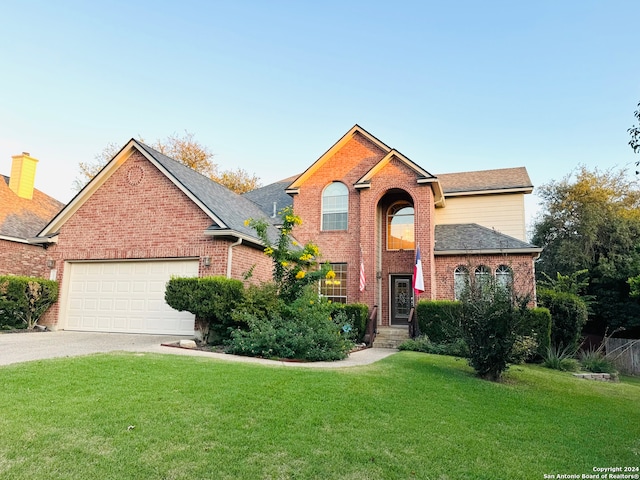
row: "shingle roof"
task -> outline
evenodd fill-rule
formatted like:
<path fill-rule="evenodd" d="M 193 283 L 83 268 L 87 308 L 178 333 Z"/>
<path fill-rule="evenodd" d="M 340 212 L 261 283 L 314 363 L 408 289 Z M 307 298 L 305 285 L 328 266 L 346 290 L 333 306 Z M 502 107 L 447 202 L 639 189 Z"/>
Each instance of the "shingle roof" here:
<path fill-rule="evenodd" d="M 472 223 L 473 224 L 461 224 L 435 225 L 435 245 L 434 254 L 473 253 L 482 253 L 482 251 L 489 253 L 504 253 L 527 252 L 534 253 L 543 250 L 536 246 L 480 225 Z"/>
<path fill-rule="evenodd" d="M 9 187 L 9 177 L 0 174 L 0 235 L 23 239 L 34 237 L 64 206 L 64 204 L 34 188 L 33 198 L 30 200 L 19 197 Z"/>
<path fill-rule="evenodd" d="M 510 168 L 467 172 L 440 174 L 436 175 L 441 184 L 444 191 L 445 195 L 466 192 L 520 189 L 531 190 L 533 186 L 525 167 Z"/>
<path fill-rule="evenodd" d="M 262 218 L 271 222 L 257 204 L 232 191 L 194 170 L 146 145 L 134 140 L 136 144 L 159 163 L 185 188 L 224 223 L 224 225 L 213 224 L 209 229 L 224 231 L 226 227 L 231 230 L 259 241 L 254 230 L 243 223 L 249 218 Z M 278 229 L 271 224 L 268 228 L 269 238 L 273 241 L 278 237 Z"/>
<path fill-rule="evenodd" d="M 266 215 L 273 216 L 275 203 L 275 214 L 284 208 L 293 204 L 293 198 L 285 192 L 286 188 L 300 175 L 295 175 L 290 177 L 243 194 L 243 197 L 247 198 L 258 205 Z"/>

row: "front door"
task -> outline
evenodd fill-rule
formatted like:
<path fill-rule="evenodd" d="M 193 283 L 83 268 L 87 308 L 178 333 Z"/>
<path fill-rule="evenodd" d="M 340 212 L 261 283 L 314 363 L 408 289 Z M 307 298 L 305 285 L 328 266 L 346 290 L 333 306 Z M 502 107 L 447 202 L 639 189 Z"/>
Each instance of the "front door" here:
<path fill-rule="evenodd" d="M 411 281 L 412 277 L 409 275 L 391 275 L 391 325 L 408 325 L 409 314 L 410 312 L 412 300 L 412 286 Z"/>

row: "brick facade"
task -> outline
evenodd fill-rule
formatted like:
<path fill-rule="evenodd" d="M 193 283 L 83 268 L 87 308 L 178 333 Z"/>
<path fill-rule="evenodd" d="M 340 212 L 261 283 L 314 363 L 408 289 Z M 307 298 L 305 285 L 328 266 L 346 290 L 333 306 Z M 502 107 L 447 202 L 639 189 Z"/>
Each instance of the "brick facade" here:
<path fill-rule="evenodd" d="M 392 281 L 394 274 L 412 278 L 416 252 L 413 247 L 406 250 L 391 250 L 387 248 L 387 212 L 395 202 L 406 201 L 414 207 L 415 245 L 420 247 L 425 289 L 418 299 L 454 299 L 453 270 L 459 265 L 486 265 L 493 273 L 499 265 L 506 265 L 513 269 L 516 289 L 524 294 L 534 292 L 534 267 L 532 254 L 507 255 L 434 256 L 435 237 L 435 192 L 429 184 L 419 184 L 417 171 L 396 156 L 375 171 L 366 188 L 355 189 L 354 185 L 386 156 L 389 151 L 357 132 L 336 150 L 322 157 L 297 185 L 298 193 L 294 194 L 293 209 L 304 221 L 293 233 L 300 242 L 313 241 L 319 245 L 324 261 L 347 264 L 347 301 L 379 306 L 379 325 L 402 323 L 399 319 L 393 319 L 390 305 Z M 348 229 L 341 231 L 322 231 L 321 221 L 323 189 L 336 180 L 348 187 Z M 367 283 L 365 292 L 359 292 L 359 270 L 361 257 L 364 263 Z"/>
<path fill-rule="evenodd" d="M 0 275 L 16 275 L 49 278 L 49 270 L 46 265 L 48 253 L 43 247 L 36 245 L 32 245 L 17 241 L 13 241 L 0 239 Z"/>
<path fill-rule="evenodd" d="M 255 264 L 251 281 L 256 282 L 270 279 L 271 265 L 269 260 L 260 249 L 239 245 L 231 247 L 233 240 L 205 236 L 204 232 L 213 222 L 200 208 L 139 152 L 134 152 L 82 205 L 60 228 L 58 242 L 49 248 L 47 255 L 54 260 L 59 284 L 64 287 L 65 262 L 83 260 L 165 259 L 186 258 L 199 258 L 199 276 L 226 276 L 229 248 L 233 248 L 232 277 L 241 278 Z M 55 304 L 46 314 L 42 322 L 53 326 L 58 323 L 59 304 Z M 205 266 L 204 257 L 210 257 L 210 266 Z"/>

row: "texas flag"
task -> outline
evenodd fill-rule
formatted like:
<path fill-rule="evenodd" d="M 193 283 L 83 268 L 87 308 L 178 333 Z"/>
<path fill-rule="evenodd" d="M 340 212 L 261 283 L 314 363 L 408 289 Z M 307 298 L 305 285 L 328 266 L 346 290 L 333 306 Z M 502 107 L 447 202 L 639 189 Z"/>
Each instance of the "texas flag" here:
<path fill-rule="evenodd" d="M 418 246 L 416 254 L 416 259 L 414 267 L 413 276 L 413 289 L 416 296 L 420 293 L 424 292 L 424 282 L 422 266 L 421 261 L 420 251 L 420 247 Z"/>

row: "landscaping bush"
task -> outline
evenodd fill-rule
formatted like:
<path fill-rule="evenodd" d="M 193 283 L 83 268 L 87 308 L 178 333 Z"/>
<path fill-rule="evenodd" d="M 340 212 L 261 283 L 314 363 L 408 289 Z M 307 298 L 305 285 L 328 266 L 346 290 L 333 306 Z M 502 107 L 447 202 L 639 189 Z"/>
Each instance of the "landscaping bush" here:
<path fill-rule="evenodd" d="M 614 363 L 606 358 L 600 350 L 588 350 L 580 352 L 580 363 L 583 369 L 595 373 L 607 373 L 615 375 L 618 373 Z"/>
<path fill-rule="evenodd" d="M 518 334 L 524 337 L 533 337 L 536 341 L 537 345 L 533 352 L 524 360 L 529 361 L 537 359 L 542 359 L 545 355 L 551 343 L 551 313 L 547 308 L 541 307 L 536 307 L 528 310 L 522 319 L 522 322 L 518 329 Z"/>
<path fill-rule="evenodd" d="M 196 324 L 201 333 L 202 340 L 208 343 L 219 343 L 229 338 L 229 329 L 237 326 L 233 313 L 234 309 L 244 301 L 244 287 L 240 280 L 213 276 L 215 277 L 190 278 L 173 277 L 167 284 L 165 294 L 165 300 L 168 305 L 179 311 L 188 311 L 196 315 Z"/>
<path fill-rule="evenodd" d="M 535 356 L 539 345 L 535 334 L 530 336 L 524 335 L 516 335 L 511 354 L 509 355 L 508 362 L 512 364 L 523 364 L 528 360 Z"/>
<path fill-rule="evenodd" d="M 248 330 L 236 329 L 231 332 L 231 338 L 227 343 L 226 353 L 271 358 L 281 358 L 314 361 L 331 361 L 346 358 L 353 345 L 349 338 L 352 330 L 344 312 L 338 312 L 335 320 L 330 317 L 334 309 L 332 304 L 318 296 L 314 288 L 307 288 L 302 296 L 289 305 L 284 304 L 279 311 L 270 311 L 265 318 L 250 312 L 242 312 L 238 314 L 248 325 Z"/>
<path fill-rule="evenodd" d="M 516 306 L 510 291 L 498 285 L 494 282 L 489 281 L 470 285 L 463 294 L 461 300 L 461 323 L 464 339 L 469 348 L 469 363 L 481 378 L 496 381 L 500 379 L 503 372 L 507 370 L 510 359 L 517 336 L 517 330 L 526 314 L 526 299 L 521 299 Z"/>
<path fill-rule="evenodd" d="M 12 276 L 0 276 L 0 325 L 5 325 L 11 327 L 18 327 L 33 328 L 44 313 L 58 299 L 58 285 L 55 281 L 32 277 Z"/>
<path fill-rule="evenodd" d="M 457 339 L 450 343 L 440 343 L 432 342 L 427 335 L 420 335 L 422 336 L 407 340 L 397 347 L 400 350 L 414 351 L 433 354 L 454 356 L 461 357 L 467 357 L 469 352 L 466 343 L 461 339 Z"/>
<path fill-rule="evenodd" d="M 543 360 L 543 366 L 553 369 L 564 371 L 574 372 L 580 370 L 580 364 L 573 356 L 576 350 L 572 350 L 567 347 L 563 348 L 557 345 L 553 345 L 548 347 Z"/>
<path fill-rule="evenodd" d="M 550 310 L 552 321 L 550 344 L 565 347 L 574 351 L 578 349 L 582 329 L 586 322 L 588 317 L 587 306 L 584 300 L 579 296 L 573 293 L 557 291 L 545 288 L 538 290 L 538 299 L 540 304 Z"/>
<path fill-rule="evenodd" d="M 351 326 L 353 330 L 352 335 L 353 338 L 356 343 L 362 343 L 365 337 L 368 319 L 368 306 L 365 304 L 357 303 L 349 304 L 333 303 L 333 311 L 332 316 L 335 320 L 337 315 L 341 312 L 343 313 Z"/>
<path fill-rule="evenodd" d="M 460 313 L 461 305 L 459 301 L 441 300 L 423 300 L 418 302 L 416 310 L 420 332 L 426 335 L 432 342 L 439 343 L 450 343 L 462 338 L 462 332 L 460 324 Z"/>

